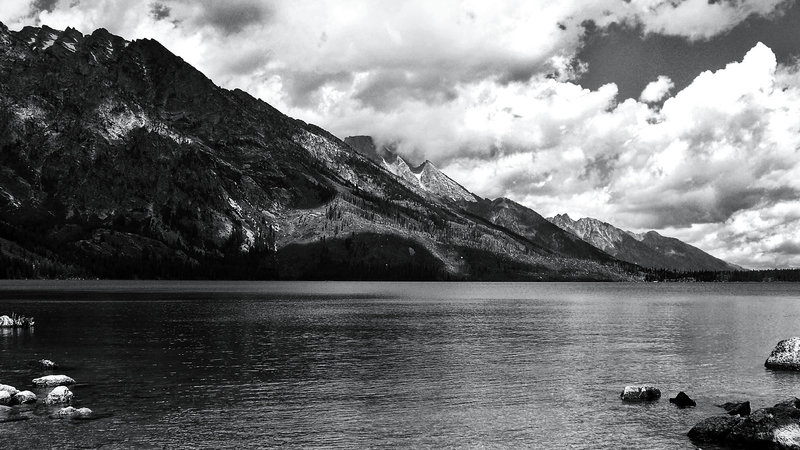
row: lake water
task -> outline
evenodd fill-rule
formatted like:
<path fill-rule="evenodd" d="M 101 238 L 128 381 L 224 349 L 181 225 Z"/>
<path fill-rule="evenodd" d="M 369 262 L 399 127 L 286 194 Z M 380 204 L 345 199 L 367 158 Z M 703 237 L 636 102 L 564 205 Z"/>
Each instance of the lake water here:
<path fill-rule="evenodd" d="M 75 377 L 75 406 L 90 408 L 102 418 L 90 422 L 49 419 L 52 410 L 44 406 L 22 408 L 17 421 L 0 423 L 4 448 L 81 447 L 313 447 L 372 448 L 376 447 L 693 448 L 685 433 L 700 419 L 724 412 L 714 404 L 749 399 L 754 408 L 769 406 L 787 397 L 800 396 L 800 374 L 768 371 L 762 364 L 778 340 L 800 334 L 800 284 L 407 283 L 0 282 L 0 314 L 21 313 L 37 317 L 35 331 L 0 331 L 0 382 L 35 391 L 43 398 L 47 391 L 34 389 L 30 380 L 43 372 L 26 364 L 41 358 L 53 359 L 64 367 L 56 372 Z M 662 400 L 648 404 L 625 404 L 618 397 L 625 384 L 652 383 L 662 390 Z M 666 400 L 682 389 L 698 402 L 698 408 L 679 410 Z"/>

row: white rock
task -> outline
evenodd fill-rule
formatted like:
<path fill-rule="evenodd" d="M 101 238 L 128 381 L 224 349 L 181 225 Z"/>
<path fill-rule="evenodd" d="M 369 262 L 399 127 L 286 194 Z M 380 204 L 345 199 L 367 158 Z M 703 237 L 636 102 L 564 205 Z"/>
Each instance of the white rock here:
<path fill-rule="evenodd" d="M 792 337 L 788 339 L 780 341 L 772 351 L 765 363 L 766 367 L 771 369 L 786 370 L 800 370 L 800 337 Z"/>
<path fill-rule="evenodd" d="M 660 390 L 652 386 L 646 385 L 642 385 L 640 386 L 626 386 L 620 396 L 621 399 L 625 401 L 649 401 L 658 399 L 661 395 Z"/>
<path fill-rule="evenodd" d="M 58 365 L 54 362 L 50 360 L 46 359 L 42 359 L 38 361 L 38 365 L 43 369 L 54 369 L 58 367 Z"/>
<path fill-rule="evenodd" d="M 92 410 L 88 408 L 76 408 L 69 406 L 59 410 L 57 413 L 57 416 L 63 418 L 74 418 L 83 419 L 91 417 L 92 413 Z"/>
<path fill-rule="evenodd" d="M 1 317 L 0 315 L 0 327 L 11 327 L 15 326 L 13 321 L 10 317 L 6 315 L 2 315 Z"/>
<path fill-rule="evenodd" d="M 75 384 L 75 380 L 65 375 L 50 375 L 38 378 L 32 380 L 33 383 L 39 386 L 61 386 L 66 385 Z"/>
<path fill-rule="evenodd" d="M 0 405 L 10 405 L 11 403 L 12 396 L 6 391 L 0 391 Z"/>
<path fill-rule="evenodd" d="M 67 387 L 63 386 L 58 386 L 48 393 L 46 398 L 45 403 L 49 405 L 62 404 L 70 404 L 73 398 L 73 394 Z"/>
<path fill-rule="evenodd" d="M 8 385 L 0 384 L 0 392 L 3 391 L 8 392 L 11 397 L 19 392 L 15 387 Z"/>
<path fill-rule="evenodd" d="M 17 404 L 21 404 L 32 403 L 36 402 L 37 398 L 36 394 L 30 391 L 22 391 L 13 396 L 13 402 Z"/>

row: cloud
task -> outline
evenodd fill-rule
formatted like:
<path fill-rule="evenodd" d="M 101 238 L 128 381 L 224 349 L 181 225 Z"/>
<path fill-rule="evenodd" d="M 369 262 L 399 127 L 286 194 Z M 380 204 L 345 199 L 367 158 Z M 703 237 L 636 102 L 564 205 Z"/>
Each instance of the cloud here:
<path fill-rule="evenodd" d="M 655 103 L 660 101 L 666 97 L 671 89 L 673 89 L 675 85 L 669 77 L 665 76 L 659 76 L 657 80 L 649 83 L 641 93 L 640 100 L 646 103 Z"/>

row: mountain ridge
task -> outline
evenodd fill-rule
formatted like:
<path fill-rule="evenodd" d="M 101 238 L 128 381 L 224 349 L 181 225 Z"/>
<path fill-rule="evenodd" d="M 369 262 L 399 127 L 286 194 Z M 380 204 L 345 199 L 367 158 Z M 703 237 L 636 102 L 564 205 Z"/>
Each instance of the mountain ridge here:
<path fill-rule="evenodd" d="M 678 239 L 663 236 L 655 231 L 636 233 L 621 229 L 600 220 L 592 218 L 571 219 L 568 214 L 559 214 L 548 219 L 559 227 L 572 233 L 594 246 L 621 260 L 652 269 L 664 269 L 682 271 L 730 271 L 741 270 L 739 266 L 732 265 Z"/>
<path fill-rule="evenodd" d="M 47 27 L 27 27 L 17 32 L 0 24 L 0 258 L 6 277 L 341 279 L 608 280 L 643 279 L 641 269 L 618 261 L 603 253 L 582 253 L 519 233 L 468 211 L 456 197 L 448 197 L 449 179 L 431 164 L 422 164 L 418 185 L 407 183 L 325 130 L 290 117 L 239 89 L 225 90 L 156 41 L 147 39 L 129 41 L 100 29 L 86 36 L 70 28 L 61 32 Z"/>

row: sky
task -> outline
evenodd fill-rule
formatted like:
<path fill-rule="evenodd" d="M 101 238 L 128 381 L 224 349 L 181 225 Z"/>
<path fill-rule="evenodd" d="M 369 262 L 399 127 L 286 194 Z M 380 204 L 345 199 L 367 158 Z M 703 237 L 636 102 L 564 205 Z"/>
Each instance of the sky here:
<path fill-rule="evenodd" d="M 750 268 L 800 267 L 800 2 L 793 0 L 494 0 L 406 0 L 389 2 L 372 0 L 3 0 L 0 18 L 11 29 L 44 24 L 60 30 L 69 26 L 87 34 L 100 26 L 127 39 L 154 38 L 225 88 L 241 88 L 289 115 L 322 126 L 338 136 L 371 135 L 380 143 L 397 145 L 398 152 L 414 163 L 428 159 L 479 196 L 511 198 L 547 216 L 568 212 L 572 218 L 591 216 L 634 231 L 654 230 L 686 241 L 720 258 Z"/>

